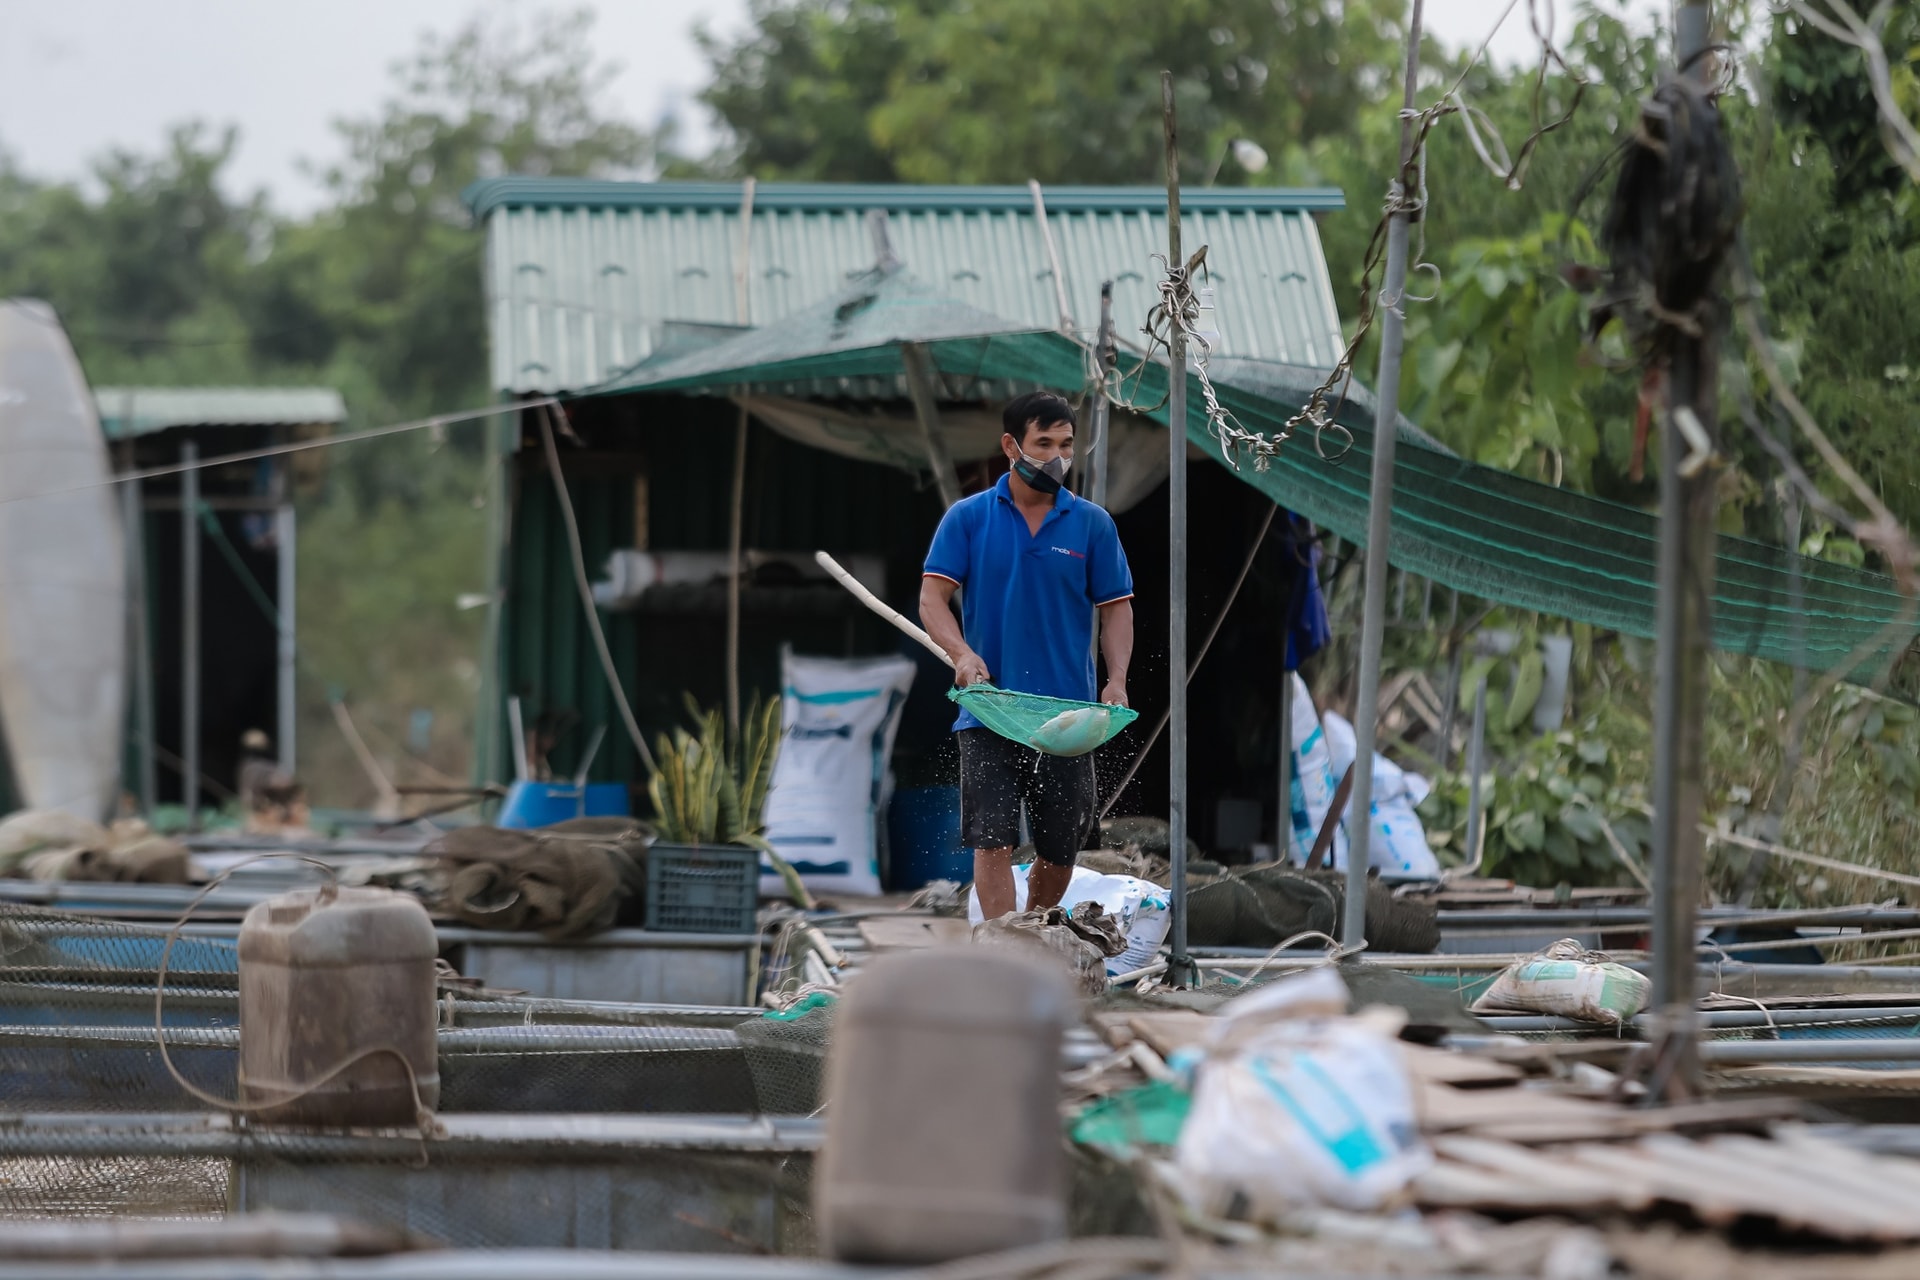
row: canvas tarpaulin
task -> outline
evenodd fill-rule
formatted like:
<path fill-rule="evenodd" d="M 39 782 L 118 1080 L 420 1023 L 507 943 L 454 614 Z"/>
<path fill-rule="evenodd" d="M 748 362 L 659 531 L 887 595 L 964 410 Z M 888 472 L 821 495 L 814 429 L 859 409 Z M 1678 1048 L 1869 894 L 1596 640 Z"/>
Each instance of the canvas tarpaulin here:
<path fill-rule="evenodd" d="M 1473 596 L 1649 639 L 1654 635 L 1657 519 L 1646 511 L 1548 485 L 1465 460 L 1435 446 L 1403 422 L 1395 472 L 1390 560 L 1394 565 Z M 694 355 L 636 369 L 591 394 L 666 391 L 722 395 L 847 395 L 817 389 L 900 379 L 902 342 L 922 344 L 939 373 L 944 398 L 960 401 L 990 398 L 987 388 L 1045 387 L 1076 395 L 1089 386 L 1087 349 L 1052 331 L 1003 332 L 997 320 L 971 336 L 922 337 L 952 330 L 963 317 L 921 296 L 920 303 L 890 307 L 887 316 L 936 320 L 920 332 L 891 331 L 881 315 L 856 331 L 828 306 L 728 341 Z M 1872 644 L 1871 667 L 1906 645 L 1913 628 L 1887 629 L 1900 618 L 1904 602 L 1890 577 L 1802 556 L 1751 539 L 1722 536 L 1718 542 L 1713 634 L 1715 648 L 1823 670 L 1840 666 L 1860 647 Z M 1318 457 L 1309 431 L 1299 433 L 1264 472 L 1242 458 L 1235 474 L 1282 506 L 1355 543 L 1365 539 L 1372 439 L 1370 410 L 1351 397 L 1337 414 L 1353 445 L 1337 462 Z M 1296 390 L 1300 371 L 1242 361 L 1221 368 L 1214 380 L 1220 404 L 1248 429 L 1275 435 L 1306 398 Z M 1167 366 L 1150 362 L 1125 384 L 1126 397 L 1164 424 Z M 1218 461 L 1221 447 L 1209 433 L 1199 379 L 1189 372 L 1187 438 Z M 1789 565 L 1799 561 L 1801 605 L 1793 606 Z"/>
<path fill-rule="evenodd" d="M 830 404 L 790 397 L 749 395 L 734 397 L 743 408 L 777 433 L 804 445 L 858 460 L 879 463 L 919 476 L 927 474 L 929 465 L 923 432 L 909 411 L 875 406 Z M 1163 425 L 1130 413 L 1114 413 L 1110 420 L 1107 509 L 1117 514 L 1130 509 L 1164 482 L 1169 466 Z M 959 463 L 999 455 L 1003 429 L 998 405 L 943 406 L 939 421 L 950 455 Z"/>

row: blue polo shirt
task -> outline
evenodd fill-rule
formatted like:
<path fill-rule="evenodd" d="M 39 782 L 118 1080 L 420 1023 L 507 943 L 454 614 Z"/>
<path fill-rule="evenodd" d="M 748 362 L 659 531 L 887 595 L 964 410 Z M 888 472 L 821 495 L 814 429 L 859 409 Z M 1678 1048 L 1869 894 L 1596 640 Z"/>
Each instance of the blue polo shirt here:
<path fill-rule="evenodd" d="M 961 500 L 947 511 L 935 534 L 923 569 L 926 575 L 946 578 L 962 586 L 962 626 L 967 643 L 982 657 L 997 688 L 1089 702 L 1097 696 L 1094 648 L 1094 607 L 1132 597 L 1133 583 L 1113 518 L 1103 509 L 1063 488 L 1035 534 L 1014 503 L 1006 475 L 991 489 Z M 956 731 L 979 726 L 963 708 L 955 724 Z"/>

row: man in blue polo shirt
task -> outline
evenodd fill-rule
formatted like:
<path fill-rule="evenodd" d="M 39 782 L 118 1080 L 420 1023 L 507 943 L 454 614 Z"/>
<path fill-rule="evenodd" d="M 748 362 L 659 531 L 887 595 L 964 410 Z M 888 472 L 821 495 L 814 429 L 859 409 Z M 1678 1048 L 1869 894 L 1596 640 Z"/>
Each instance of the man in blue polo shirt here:
<path fill-rule="evenodd" d="M 1004 408 L 1002 447 L 1011 469 L 993 488 L 958 502 L 943 516 L 925 563 L 919 613 L 926 629 L 953 660 L 959 687 L 989 680 L 1006 690 L 1093 702 L 1097 685 L 1093 647 L 1095 614 L 1107 676 L 1098 699 L 1124 707 L 1133 636 L 1132 579 L 1111 515 L 1062 487 L 1074 450 L 1074 423 L 1070 404 L 1049 392 L 1016 397 Z M 1077 855 L 1096 818 L 1093 757 L 1052 757 L 998 736 L 962 710 L 955 725 L 961 762 L 962 843 L 974 849 L 975 884 L 985 919 L 1011 914 L 1017 904 L 1011 866 L 1023 801 L 1037 858 L 1029 874 L 1029 910 L 1058 905 L 1069 883 Z M 962 617 L 956 621 L 950 601 L 962 587 Z"/>

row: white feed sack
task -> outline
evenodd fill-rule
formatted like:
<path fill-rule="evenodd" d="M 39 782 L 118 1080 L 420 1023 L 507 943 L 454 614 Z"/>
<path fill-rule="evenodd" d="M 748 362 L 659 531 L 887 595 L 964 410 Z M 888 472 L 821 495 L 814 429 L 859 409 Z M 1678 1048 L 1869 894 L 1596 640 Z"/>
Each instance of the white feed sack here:
<path fill-rule="evenodd" d="M 1197 1070 L 1191 1109 L 1175 1147 L 1174 1160 L 1184 1192 L 1198 1210 L 1220 1217 L 1238 1211 L 1271 1222 L 1298 1208 L 1324 1206 L 1365 1213 L 1393 1206 L 1434 1158 L 1420 1137 L 1414 1087 L 1391 1022 L 1367 1014 L 1346 1016 L 1347 989 L 1330 968 L 1275 983 L 1228 1003 L 1214 1026 Z"/>
<path fill-rule="evenodd" d="M 848 660 L 805 657 L 782 651 L 782 739 L 765 808 L 766 837 L 778 854 L 793 866 L 810 889 L 823 892 L 872 896 L 881 893 L 878 840 L 879 816 L 888 797 L 888 762 L 916 665 L 904 656 Z M 767 896 L 783 896 L 786 885 L 763 859 L 760 891 Z"/>
<path fill-rule="evenodd" d="M 1432 789 L 1426 778 L 1406 771 L 1377 751 L 1374 756 L 1373 789 L 1371 812 L 1373 829 L 1369 849 L 1370 865 L 1388 877 L 1403 880 L 1438 880 L 1441 870 L 1415 810 Z M 1328 711 L 1323 718 L 1332 774 L 1337 782 L 1356 758 L 1357 742 L 1352 724 L 1336 713 Z M 1342 817 L 1341 828 L 1349 841 L 1336 846 L 1336 865 L 1343 867 L 1354 821 L 1351 811 Z"/>
<path fill-rule="evenodd" d="M 1292 682 L 1290 738 L 1292 757 L 1289 773 L 1289 852 L 1294 865 L 1305 864 L 1332 802 L 1340 774 L 1333 768 L 1327 736 L 1306 683 L 1296 672 L 1286 677 Z M 1345 829 L 1336 829 L 1333 842 L 1334 866 L 1345 866 L 1347 843 Z"/>

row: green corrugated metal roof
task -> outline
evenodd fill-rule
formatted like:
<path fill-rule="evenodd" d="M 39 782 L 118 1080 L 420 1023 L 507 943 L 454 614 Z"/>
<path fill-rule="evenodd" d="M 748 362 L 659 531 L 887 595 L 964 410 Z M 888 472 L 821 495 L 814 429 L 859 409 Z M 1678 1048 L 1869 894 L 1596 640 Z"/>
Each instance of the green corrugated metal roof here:
<path fill-rule="evenodd" d="M 908 271 L 942 294 L 1023 328 L 1055 328 L 1060 321 L 1051 261 L 1027 189 L 760 183 L 755 190 L 747 267 L 749 303 L 745 317 L 737 309 L 735 278 L 742 186 L 710 183 L 640 183 L 504 178 L 475 184 L 465 197 L 487 229 L 486 274 L 493 384 L 517 393 L 584 390 L 654 354 L 667 323 L 767 325 L 827 299 L 876 262 L 866 211 L 887 210 L 893 249 Z M 1320 368 L 1332 366 L 1342 345 L 1341 327 L 1313 214 L 1343 206 L 1338 190 L 1237 189 L 1183 193 L 1183 232 L 1187 245 L 1208 244 L 1218 354 Z M 1072 318 L 1084 338 L 1098 321 L 1100 282 L 1113 279 L 1116 323 L 1122 338 L 1134 338 L 1156 298 L 1156 255 L 1167 251 L 1163 190 L 1063 187 L 1043 191 Z"/>
<path fill-rule="evenodd" d="M 738 210 L 742 197 L 742 184 L 706 182 L 632 182 L 511 176 L 475 182 L 463 195 L 477 219 L 505 207 L 580 208 L 654 208 Z M 987 186 L 807 183 L 757 183 L 755 206 L 764 210 L 862 211 L 875 208 L 938 212 L 1031 211 L 1031 191 L 1023 186 Z M 1337 211 L 1345 208 L 1344 194 L 1335 188 L 1206 188 L 1182 191 L 1182 211 Z M 1157 212 L 1165 207 L 1165 189 L 1146 187 L 1057 186 L 1043 188 L 1049 214 L 1068 212 Z"/>
<path fill-rule="evenodd" d="M 186 426 L 258 426 L 335 424 L 345 421 L 347 414 L 342 396 L 333 388 L 307 387 L 102 387 L 93 388 L 98 415 L 107 438 L 118 439 Z"/>

